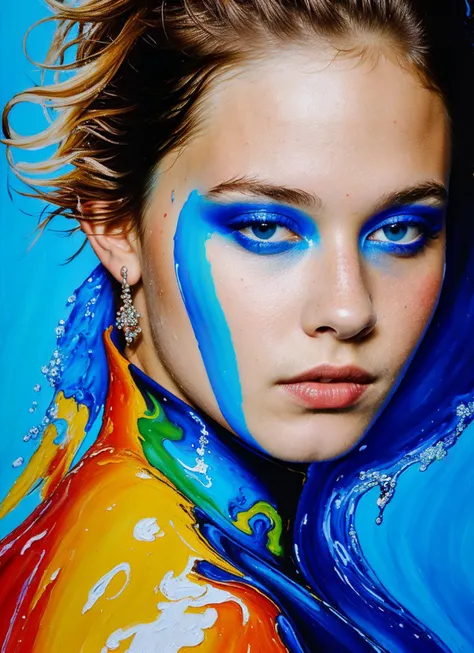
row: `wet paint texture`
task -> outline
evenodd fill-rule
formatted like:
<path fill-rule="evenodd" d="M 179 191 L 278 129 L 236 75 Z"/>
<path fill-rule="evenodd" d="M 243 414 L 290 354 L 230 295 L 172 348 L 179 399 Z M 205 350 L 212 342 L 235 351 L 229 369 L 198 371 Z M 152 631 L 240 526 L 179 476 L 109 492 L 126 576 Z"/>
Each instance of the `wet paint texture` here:
<path fill-rule="evenodd" d="M 296 581 L 298 573 L 287 550 L 292 503 L 301 489 L 305 475 L 253 454 L 243 445 L 229 441 L 229 434 L 192 410 L 157 385 L 122 358 L 106 334 L 110 371 L 110 388 L 100 436 L 72 472 L 64 476 L 54 493 L 16 530 L 1 542 L 0 557 L 3 584 L 0 590 L 2 652 L 62 651 L 66 640 L 74 651 L 112 651 L 125 641 L 132 651 L 183 650 L 189 646 L 205 650 L 247 651 L 249 646 L 264 651 L 312 650 L 316 643 L 332 646 L 334 627 L 338 630 L 344 650 L 379 650 L 349 626 L 347 620 Z M 32 460 L 24 474 L 33 474 L 36 460 Z"/>
<path fill-rule="evenodd" d="M 459 391 L 441 411 L 445 395 L 434 370 L 412 366 L 410 385 L 397 391 L 404 408 L 385 412 L 360 449 L 341 461 L 294 468 L 263 456 L 166 392 L 125 360 L 106 335 L 108 365 L 102 349 L 91 350 L 92 338 L 113 314 L 109 282 L 102 268 L 98 268 L 77 292 L 71 315 L 58 334 L 58 360 L 69 361 L 55 378 L 50 427 L 43 430 L 39 447 L 8 494 L 2 510 L 21 511 L 22 497 L 34 487 L 41 487 L 42 501 L 35 511 L 0 542 L 0 637 L 2 653 L 31 653 L 69 650 L 98 651 L 249 651 L 380 651 L 393 652 L 471 651 L 473 644 L 469 615 L 472 598 L 472 523 L 463 489 L 471 487 L 472 473 L 466 463 L 472 450 L 470 423 L 474 412 L 471 377 L 463 371 L 466 359 L 446 369 Z M 110 382 L 101 433 L 93 444 L 90 436 L 107 390 L 107 368 Z M 100 295 L 105 309 L 91 317 L 91 300 Z M 457 510 L 446 502 L 453 486 L 459 487 Z M 459 300 L 459 311 L 474 301 L 467 291 Z M 428 438 L 418 426 L 429 421 L 434 426 Z M 401 523 L 409 517 L 417 521 L 408 528 Z M 446 618 L 436 611 L 441 600 Z M 447 271 L 447 289 L 455 282 Z M 445 359 L 453 351 L 444 343 Z M 465 359 L 473 354 L 467 346 Z"/>
<path fill-rule="evenodd" d="M 172 427 L 154 398 L 154 412 L 149 414 L 144 396 L 137 389 L 128 371 L 128 364 L 109 344 L 112 381 L 101 434 L 74 471 L 62 480 L 52 497 L 39 507 L 23 525 L 2 542 L 0 553 L 2 584 L 0 590 L 2 651 L 42 652 L 52 653 L 65 650 L 100 651 L 117 650 L 126 643 L 129 651 L 150 652 L 160 650 L 179 651 L 189 646 L 211 651 L 221 646 L 230 651 L 246 650 L 253 643 L 264 640 L 271 651 L 286 651 L 276 630 L 277 609 L 274 603 L 248 584 L 240 571 L 212 549 L 199 532 L 193 504 L 182 492 L 200 486 L 180 461 L 175 486 L 148 460 L 142 442 L 150 441 L 150 429 L 156 436 L 156 447 L 159 451 L 168 437 L 183 439 L 183 429 Z M 208 579 L 197 571 L 197 563 L 204 560 L 232 577 L 225 584 Z M 225 499 L 214 506 L 217 517 Z M 190 438 L 200 430 L 198 425 L 187 434 Z M 268 542 L 262 533 L 261 546 L 265 550 Z M 183 458 L 193 456 L 182 446 Z M 253 495 L 249 486 L 248 501 L 253 505 Z M 196 424 L 188 414 L 183 421 Z M 241 634 L 238 642 L 233 636 L 236 631 Z M 263 516 L 267 507 L 264 501 L 261 507 Z"/>
<path fill-rule="evenodd" d="M 102 333 L 114 320 L 114 305 L 111 301 L 112 285 L 110 276 L 102 266 L 98 266 L 67 300 L 67 308 L 71 310 L 68 318 L 59 320 L 56 330 L 57 343 L 48 363 L 42 369 L 45 385 L 53 390 L 53 396 L 46 410 L 46 414 L 28 432 L 23 438 L 28 447 L 38 445 L 33 455 L 35 462 L 15 480 L 6 498 L 7 487 L 2 488 L 3 502 L 0 506 L 0 519 L 8 523 L 15 513 L 9 512 L 35 488 L 40 488 L 39 500 L 43 499 L 54 489 L 61 478 L 83 454 L 94 440 L 97 434 L 97 423 L 103 408 L 108 385 L 106 356 L 102 343 Z M 14 519 L 13 526 L 19 522 Z"/>

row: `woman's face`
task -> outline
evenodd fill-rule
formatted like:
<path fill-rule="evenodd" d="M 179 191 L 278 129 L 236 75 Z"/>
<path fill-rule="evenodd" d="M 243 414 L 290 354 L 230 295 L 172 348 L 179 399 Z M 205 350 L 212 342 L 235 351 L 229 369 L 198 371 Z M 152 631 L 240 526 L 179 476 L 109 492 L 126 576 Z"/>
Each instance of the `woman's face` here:
<path fill-rule="evenodd" d="M 418 78 L 391 59 L 334 59 L 322 49 L 296 48 L 252 62 L 217 84 L 201 106 L 200 130 L 179 154 L 162 162 L 144 219 L 144 234 L 138 251 L 142 280 L 135 302 L 142 315 L 143 336 L 130 358 L 157 381 L 252 444 L 280 459 L 306 461 L 329 459 L 347 452 L 359 441 L 394 388 L 422 336 L 435 308 L 443 280 L 445 190 L 449 174 L 449 134 L 443 101 L 422 86 Z"/>

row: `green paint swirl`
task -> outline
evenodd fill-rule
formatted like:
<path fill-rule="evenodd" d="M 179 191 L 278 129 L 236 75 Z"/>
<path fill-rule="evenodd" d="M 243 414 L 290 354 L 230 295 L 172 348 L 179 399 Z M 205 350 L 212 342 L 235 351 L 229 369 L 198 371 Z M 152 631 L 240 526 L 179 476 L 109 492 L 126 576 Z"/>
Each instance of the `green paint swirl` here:
<path fill-rule="evenodd" d="M 249 523 L 251 519 L 257 515 L 262 514 L 268 518 L 272 522 L 272 527 L 267 534 L 268 539 L 267 548 L 273 553 L 278 556 L 283 555 L 283 549 L 280 542 L 283 527 L 281 518 L 275 508 L 265 501 L 259 501 L 253 505 L 250 509 L 239 513 L 234 523 L 238 529 L 247 534 L 252 535 L 253 533 Z"/>

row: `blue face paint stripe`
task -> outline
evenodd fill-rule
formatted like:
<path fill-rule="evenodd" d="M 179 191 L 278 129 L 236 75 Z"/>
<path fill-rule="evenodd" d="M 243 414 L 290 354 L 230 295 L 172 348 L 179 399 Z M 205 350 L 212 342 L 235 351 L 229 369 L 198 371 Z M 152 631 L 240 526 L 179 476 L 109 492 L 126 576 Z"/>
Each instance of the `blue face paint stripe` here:
<path fill-rule="evenodd" d="M 178 284 L 199 348 L 211 386 L 220 409 L 229 426 L 248 443 L 262 451 L 263 450 L 249 433 L 244 416 L 242 394 L 238 367 L 231 335 L 224 313 L 217 295 L 213 279 L 211 265 L 207 258 L 206 245 L 214 230 L 203 216 L 203 200 L 197 191 L 193 191 L 181 210 L 174 239 L 174 251 L 175 271 Z"/>

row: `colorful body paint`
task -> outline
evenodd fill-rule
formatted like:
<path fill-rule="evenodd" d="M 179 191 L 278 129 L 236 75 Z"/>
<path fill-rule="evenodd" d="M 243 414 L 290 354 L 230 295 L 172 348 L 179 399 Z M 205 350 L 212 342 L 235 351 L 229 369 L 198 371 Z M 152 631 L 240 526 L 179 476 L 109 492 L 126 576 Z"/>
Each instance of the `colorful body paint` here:
<path fill-rule="evenodd" d="M 63 323 L 58 340 L 59 359 L 72 363 L 51 378 L 55 380 L 51 429 L 44 429 L 38 455 L 33 455 L 6 499 L 2 512 L 12 509 L 31 488 L 42 486 L 43 503 L 0 543 L 0 636 L 2 653 L 54 653 L 68 649 L 94 653 L 124 649 L 146 653 L 167 648 L 178 653 L 188 650 L 245 653 L 250 649 L 312 653 L 316 651 L 402 653 L 427 653 L 469 650 L 473 634 L 463 626 L 469 623 L 469 591 L 457 592 L 454 613 L 446 603 L 446 620 L 439 615 L 430 632 L 426 624 L 436 611 L 424 614 L 425 624 L 408 612 L 406 587 L 415 581 L 404 561 L 393 563 L 393 533 L 366 563 L 364 555 L 371 545 L 370 530 L 375 521 L 373 488 L 377 488 L 378 509 L 385 517 L 381 530 L 394 518 L 385 510 L 391 502 L 404 513 L 417 494 L 417 471 L 433 470 L 463 435 L 474 415 L 472 392 L 443 414 L 430 439 L 420 443 L 417 419 L 411 431 L 417 446 L 407 447 L 409 428 L 403 432 L 405 455 L 400 454 L 401 435 L 394 432 L 404 414 L 388 416 L 356 452 L 340 461 L 295 467 L 261 456 L 197 411 L 192 409 L 126 362 L 106 335 L 107 367 L 101 349 L 90 357 L 91 319 L 102 324 L 112 306 L 91 318 L 91 301 L 98 293 L 107 303 L 104 272 L 99 268 L 77 292 L 70 318 Z M 414 587 L 423 597 L 436 596 L 434 583 L 440 572 L 425 559 L 429 530 L 426 522 L 436 490 L 427 492 L 417 524 L 417 540 L 426 544 L 416 565 L 430 572 L 427 581 Z M 408 398 L 434 417 L 441 398 L 419 382 Z M 108 382 L 100 375 L 108 367 L 111 376 L 100 436 L 75 464 L 82 447 L 90 439 L 94 416 L 100 413 Z M 406 470 L 412 470 L 408 498 L 398 486 Z M 392 595 L 381 586 L 369 563 L 373 563 Z M 466 462 L 472 441 L 467 436 L 461 458 Z M 435 388 L 434 371 L 423 370 L 431 388 Z M 406 530 L 401 528 L 400 550 L 406 551 Z M 468 518 L 456 511 L 456 528 Z M 71 361 L 72 351 L 88 354 Z M 74 381 L 73 368 L 81 373 L 81 382 Z M 466 556 L 460 556 L 466 581 Z M 439 491 L 445 497 L 446 477 Z M 412 601 L 414 615 L 421 609 Z M 394 579 L 405 578 L 402 588 Z M 467 468 L 459 478 L 468 480 Z M 385 455 L 387 462 L 374 467 Z M 448 572 L 457 570 L 452 560 Z M 450 543 L 455 534 L 447 529 Z"/>
<path fill-rule="evenodd" d="M 92 653 L 116 650 L 121 645 L 140 653 L 168 650 L 178 653 L 192 647 L 200 651 L 244 652 L 265 643 L 265 651 L 306 650 L 300 645 L 289 649 L 284 640 L 299 642 L 299 622 L 285 617 L 285 629 L 278 625 L 285 612 L 296 613 L 299 602 L 304 601 L 306 618 L 312 625 L 315 641 L 332 641 L 331 629 L 337 627 L 354 651 L 374 650 L 333 610 L 322 605 L 311 593 L 283 575 L 283 535 L 288 536 L 289 495 L 295 500 L 305 479 L 302 473 L 284 469 L 278 464 L 250 453 L 247 447 L 229 441 L 230 434 L 210 423 L 129 364 L 106 337 L 111 380 L 102 429 L 97 440 L 72 473 L 66 474 L 62 464 L 57 471 L 61 475 L 52 499 L 39 506 L 25 523 L 1 542 L 0 633 L 3 653 L 59 653 L 67 649 Z M 203 486 L 200 474 L 190 469 L 202 431 L 206 432 L 207 475 L 212 482 Z M 79 421 L 77 410 L 69 415 L 71 431 Z M 32 458 L 29 474 L 40 471 Z"/>
<path fill-rule="evenodd" d="M 107 365 L 104 349 L 93 344 L 102 341 L 102 333 L 114 320 L 114 307 L 110 300 L 112 290 L 110 276 L 102 266 L 98 266 L 80 287 L 66 301 L 70 312 L 67 322 L 61 318 L 56 329 L 57 343 L 49 363 L 41 368 L 47 385 L 54 389 L 55 393 L 41 422 L 31 428 L 23 440 L 33 445 L 38 439 L 41 443 L 31 458 L 29 466 L 14 483 L 8 495 L 0 506 L 0 520 L 4 517 L 35 488 L 40 488 L 39 499 L 46 499 L 55 489 L 61 479 L 88 448 L 97 434 L 93 427 L 102 410 L 108 385 L 104 383 L 107 373 Z M 40 392 L 39 383 L 35 391 Z"/>

